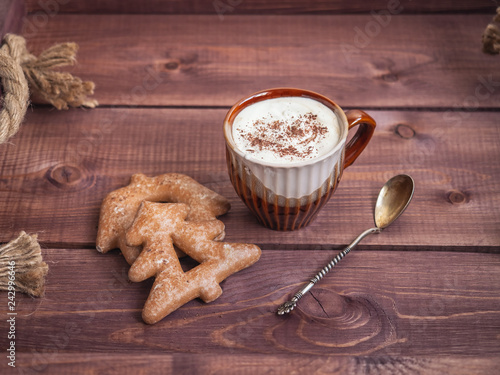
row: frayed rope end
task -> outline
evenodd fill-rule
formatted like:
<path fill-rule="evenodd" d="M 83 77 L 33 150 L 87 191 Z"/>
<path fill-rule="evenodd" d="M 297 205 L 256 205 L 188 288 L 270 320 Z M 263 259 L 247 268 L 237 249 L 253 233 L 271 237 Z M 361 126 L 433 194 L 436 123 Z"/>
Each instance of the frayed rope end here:
<path fill-rule="evenodd" d="M 36 235 L 29 235 L 22 231 L 17 238 L 4 245 L 0 246 L 0 290 L 9 290 L 9 286 L 14 285 L 16 291 L 28 294 L 35 297 L 43 297 L 45 288 L 45 278 L 48 272 L 48 265 L 42 260 L 41 249 Z"/>

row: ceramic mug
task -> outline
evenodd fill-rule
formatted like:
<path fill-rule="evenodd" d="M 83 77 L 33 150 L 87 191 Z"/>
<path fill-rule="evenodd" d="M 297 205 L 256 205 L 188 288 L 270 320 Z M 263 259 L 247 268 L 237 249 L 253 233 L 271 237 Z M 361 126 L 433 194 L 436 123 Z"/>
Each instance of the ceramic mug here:
<path fill-rule="evenodd" d="M 324 96 L 311 91 L 293 88 L 276 88 L 260 91 L 239 101 L 230 109 L 225 118 L 223 127 L 226 145 L 226 155 L 228 170 L 231 182 L 239 196 L 261 224 L 268 228 L 283 231 L 295 230 L 306 226 L 313 220 L 335 191 L 340 181 L 344 169 L 351 165 L 366 147 L 374 132 L 377 122 L 362 110 L 343 111 L 336 103 Z M 254 159 L 238 148 L 233 137 L 233 121 L 242 110 L 255 103 L 282 97 L 302 97 L 312 99 L 321 103 L 330 109 L 337 118 L 339 126 L 339 140 L 327 153 L 317 158 L 295 162 L 268 162 Z M 357 125 L 358 129 L 351 139 L 347 142 L 348 131 Z"/>

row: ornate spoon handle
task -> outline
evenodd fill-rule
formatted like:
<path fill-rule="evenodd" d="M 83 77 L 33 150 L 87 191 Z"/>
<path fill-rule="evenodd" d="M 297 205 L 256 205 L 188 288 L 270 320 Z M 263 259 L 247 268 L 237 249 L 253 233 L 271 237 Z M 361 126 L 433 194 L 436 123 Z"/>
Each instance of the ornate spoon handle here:
<path fill-rule="evenodd" d="M 340 252 L 323 268 L 301 289 L 288 301 L 284 303 L 278 308 L 277 313 L 279 315 L 283 315 L 291 312 L 295 308 L 297 303 L 303 296 L 306 293 L 329 272 L 338 262 L 342 259 L 365 237 L 370 234 L 376 233 L 380 233 L 382 229 L 375 227 L 367 230 L 362 233 L 349 245 L 342 251 Z"/>

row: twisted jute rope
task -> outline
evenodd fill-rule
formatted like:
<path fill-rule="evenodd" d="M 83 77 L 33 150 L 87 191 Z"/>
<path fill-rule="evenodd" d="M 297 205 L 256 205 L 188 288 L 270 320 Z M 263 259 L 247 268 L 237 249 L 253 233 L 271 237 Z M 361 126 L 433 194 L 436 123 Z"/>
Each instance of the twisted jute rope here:
<path fill-rule="evenodd" d="M 491 54 L 496 54 L 500 53 L 500 7 L 498 7 L 496 11 L 497 12 L 491 23 L 488 24 L 482 36 L 483 48 L 483 52 Z"/>
<path fill-rule="evenodd" d="M 83 106 L 92 108 L 98 105 L 97 101 L 86 97 L 93 94 L 94 88 L 94 82 L 83 82 L 80 78 L 72 76 L 70 73 L 53 71 L 53 68 L 75 64 L 76 60 L 75 56 L 78 48 L 76 43 L 64 43 L 55 45 L 42 52 L 37 58 L 27 50 L 25 38 L 17 35 L 7 34 L 3 39 L 0 49 L 0 76 L 3 89 L 3 107 L 0 113 L 0 145 L 6 141 L 17 132 L 24 118 L 29 102 L 30 91 L 33 96 L 51 104 L 58 109 Z"/>
<path fill-rule="evenodd" d="M 42 259 L 41 250 L 36 235 L 29 235 L 22 231 L 17 238 L 4 245 L 0 246 L 0 290 L 10 290 L 8 286 L 14 286 L 16 291 L 26 293 L 36 297 L 41 297 L 44 293 L 45 277 L 48 272 L 48 265 Z"/>

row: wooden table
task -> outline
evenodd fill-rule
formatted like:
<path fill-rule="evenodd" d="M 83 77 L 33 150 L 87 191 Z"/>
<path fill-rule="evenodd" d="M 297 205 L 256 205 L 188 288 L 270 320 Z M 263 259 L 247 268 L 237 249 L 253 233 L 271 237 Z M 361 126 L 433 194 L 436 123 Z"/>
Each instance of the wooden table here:
<path fill-rule="evenodd" d="M 53 1 L 50 9 L 43 1 L 29 0 L 24 32 L 31 50 L 36 53 L 55 43 L 73 41 L 79 44 L 78 64 L 69 70 L 83 79 L 95 81 L 99 108 L 57 111 L 47 106 L 32 106 L 19 132 L 6 144 L 0 145 L 0 243 L 8 242 L 22 230 L 38 235 L 49 270 L 43 299 L 16 294 L 16 371 L 7 366 L 7 295 L 0 294 L 1 373 L 33 374 L 125 373 L 224 374 L 424 373 L 491 374 L 500 369 L 500 57 L 481 53 L 481 34 L 494 15 L 495 3 L 487 0 L 450 2 L 412 1 L 338 2 L 290 0 L 270 4 L 260 0 L 172 1 Z M 240 98 L 262 89 L 281 86 L 306 88 L 327 95 L 345 108 L 366 109 L 379 123 L 370 145 L 344 176 L 338 190 L 313 224 L 296 232 L 283 233 L 262 228 L 250 214 L 231 187 L 226 169 L 222 123 L 226 111 Z M 262 248 L 261 260 L 222 282 L 223 295 L 211 304 L 193 300 L 152 327 L 141 322 L 141 310 L 153 282 L 132 283 L 127 280 L 128 266 L 118 250 L 103 255 L 94 250 L 100 204 L 108 192 L 128 184 L 131 175 L 140 172 L 151 176 L 171 172 L 185 173 L 229 199 L 233 209 L 220 219 L 226 224 L 226 241 L 255 243 Z M 301 301 L 297 311 L 285 317 L 275 315 L 276 308 L 355 236 L 372 225 L 372 209 L 379 189 L 388 178 L 399 173 L 409 173 L 417 183 L 414 200 L 401 218 L 382 234 L 366 239 Z"/>

